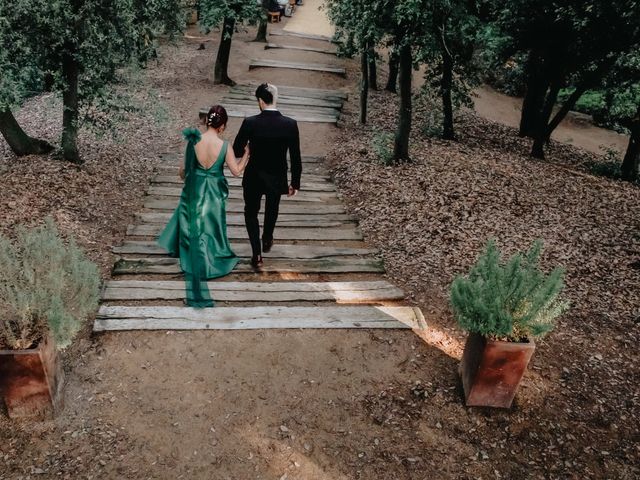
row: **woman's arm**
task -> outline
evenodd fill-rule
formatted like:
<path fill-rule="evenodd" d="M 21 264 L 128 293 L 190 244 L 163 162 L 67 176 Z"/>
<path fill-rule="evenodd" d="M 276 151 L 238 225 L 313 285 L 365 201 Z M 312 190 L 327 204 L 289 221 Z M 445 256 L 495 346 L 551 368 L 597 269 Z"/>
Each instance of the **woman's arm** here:
<path fill-rule="evenodd" d="M 246 145 L 244 149 L 244 154 L 242 158 L 236 159 L 233 149 L 229 148 L 227 150 L 225 161 L 231 172 L 235 176 L 241 176 L 248 162 L 250 154 L 249 145 Z"/>

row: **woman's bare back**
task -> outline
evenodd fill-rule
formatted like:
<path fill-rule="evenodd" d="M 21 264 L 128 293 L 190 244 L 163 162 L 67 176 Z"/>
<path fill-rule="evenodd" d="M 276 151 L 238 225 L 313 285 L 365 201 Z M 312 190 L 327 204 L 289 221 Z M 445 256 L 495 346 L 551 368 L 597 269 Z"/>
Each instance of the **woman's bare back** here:
<path fill-rule="evenodd" d="M 203 134 L 201 139 L 195 146 L 196 155 L 198 163 L 205 169 L 211 168 L 215 163 L 221 151 L 224 142 L 214 134 L 207 133 Z"/>

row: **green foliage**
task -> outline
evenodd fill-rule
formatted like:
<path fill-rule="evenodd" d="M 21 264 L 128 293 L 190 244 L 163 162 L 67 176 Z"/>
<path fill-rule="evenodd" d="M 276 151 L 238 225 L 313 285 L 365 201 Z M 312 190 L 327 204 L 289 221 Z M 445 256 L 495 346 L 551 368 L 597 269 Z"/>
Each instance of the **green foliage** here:
<path fill-rule="evenodd" d="M 385 165 L 393 165 L 393 148 L 394 134 L 392 133 L 380 131 L 376 131 L 372 140 L 372 148 L 381 162 Z"/>
<path fill-rule="evenodd" d="M 574 107 L 574 110 L 587 114 L 592 115 L 600 113 L 605 106 L 605 100 L 603 91 L 587 90 L 576 103 Z M 564 102 L 571 94 L 576 89 L 572 88 L 566 88 L 568 89 L 563 89 L 559 92 L 558 99 L 560 102 Z"/>
<path fill-rule="evenodd" d="M 23 32 L 31 30 L 32 14 L 44 7 L 44 0 L 25 0 L 17 2 L 10 2 L 6 0 L 0 0 L 0 109 L 9 109 L 19 106 L 23 99 L 42 90 L 42 80 L 43 74 L 41 58 L 41 49 Z"/>
<path fill-rule="evenodd" d="M 427 19 L 431 25 L 417 43 L 417 60 L 426 66 L 425 73 L 425 88 L 441 92 L 443 73 L 443 59 L 444 55 L 450 55 L 453 65 L 452 102 L 455 111 L 461 107 L 471 105 L 471 92 L 480 82 L 480 63 L 475 56 L 475 50 L 481 39 L 482 26 L 479 19 L 466 2 L 455 0 L 431 0 L 431 15 Z"/>
<path fill-rule="evenodd" d="M 264 11 L 261 4 L 255 0 L 199 0 L 200 15 L 199 24 L 202 31 L 208 31 L 219 26 L 225 19 L 229 19 L 239 23 L 245 21 L 254 22 L 264 17 Z"/>
<path fill-rule="evenodd" d="M 49 330 L 60 349 L 69 345 L 88 314 L 97 308 L 100 282 L 97 266 L 89 261 L 73 240 L 66 246 L 60 237 L 51 219 L 47 219 L 45 226 L 27 230 L 21 228 L 14 244 L 0 235 L 0 344 L 13 349 L 25 349 L 37 344 Z"/>
<path fill-rule="evenodd" d="M 457 321 L 462 328 L 470 332 L 497 339 L 505 339 L 516 342 L 545 335 L 553 328 L 555 319 L 568 309 L 568 303 L 559 299 L 563 286 L 564 271 L 558 267 L 547 276 L 539 270 L 539 259 L 542 247 L 542 241 L 536 241 L 528 252 L 515 254 L 507 263 L 502 262 L 495 241 L 491 240 L 467 277 L 457 277 L 451 285 L 451 302 Z"/>
<path fill-rule="evenodd" d="M 437 98 L 436 93 L 425 85 L 418 96 L 418 105 L 421 131 L 424 136 L 431 138 L 441 137 L 443 129 L 443 122 L 444 118 L 442 110 L 442 103 L 441 99 Z"/>
<path fill-rule="evenodd" d="M 46 89 L 64 93 L 68 88 L 63 75 L 63 66 L 76 61 L 79 72 L 78 78 L 79 120 L 98 128 L 111 128 L 114 123 L 108 117 L 122 118 L 122 113 L 131 108 L 131 102 L 113 87 L 131 80 L 127 67 L 141 65 L 156 54 L 156 36 L 161 33 L 173 34 L 185 27 L 182 0 L 20 0 L 13 2 L 0 0 L 0 107 L 17 107 L 26 96 L 39 93 Z"/>

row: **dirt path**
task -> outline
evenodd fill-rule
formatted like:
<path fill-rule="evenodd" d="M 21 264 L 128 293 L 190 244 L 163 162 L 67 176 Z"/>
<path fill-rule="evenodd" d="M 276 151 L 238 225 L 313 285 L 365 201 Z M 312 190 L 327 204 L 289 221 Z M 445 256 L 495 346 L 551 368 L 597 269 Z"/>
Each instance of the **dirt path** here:
<path fill-rule="evenodd" d="M 609 148 L 619 154 L 624 154 L 628 141 L 628 136 L 620 134 L 614 131 L 597 127 L 579 116 L 569 114 L 553 133 L 552 138 L 558 141 L 573 145 L 597 154 L 604 154 Z M 476 89 L 477 97 L 473 98 L 476 112 L 483 117 L 502 124 L 517 128 L 519 124 L 522 99 L 507 96 L 487 86 Z"/>
<path fill-rule="evenodd" d="M 325 0 L 305 0 L 303 5 L 298 7 L 293 17 L 288 22 L 283 31 L 325 36 L 331 38 L 335 32 L 335 28 L 330 23 L 324 14 L 321 9 Z"/>

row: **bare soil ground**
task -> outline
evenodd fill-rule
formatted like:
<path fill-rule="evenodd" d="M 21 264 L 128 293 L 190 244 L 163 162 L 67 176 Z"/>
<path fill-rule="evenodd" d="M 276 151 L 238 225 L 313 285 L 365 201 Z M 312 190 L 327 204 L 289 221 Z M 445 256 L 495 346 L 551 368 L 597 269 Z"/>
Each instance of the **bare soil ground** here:
<path fill-rule="evenodd" d="M 304 154 L 328 154 L 337 179 L 372 244 L 382 249 L 389 274 L 426 313 L 430 329 L 421 337 L 406 331 L 133 332 L 90 337 L 87 331 L 66 355 L 67 371 L 66 409 L 55 421 L 38 424 L 15 424 L 0 416 L 0 479 L 53 478 L 183 478 L 311 480 L 465 478 L 636 478 L 640 475 L 638 441 L 638 251 L 638 188 L 582 174 L 574 167 L 586 152 L 554 144 L 548 165 L 527 159 L 525 146 L 508 128 L 467 117 L 459 143 L 416 138 L 412 148 L 415 164 L 393 168 L 380 165 L 370 142 L 381 131 L 390 130 L 395 110 L 391 96 L 374 95 L 370 127 L 359 127 L 351 114 L 341 132 L 330 126 L 300 125 Z M 75 234 L 107 275 L 113 260 L 108 248 L 119 240 L 140 204 L 146 183 L 161 154 L 183 149 L 179 129 L 196 124 L 199 107 L 217 102 L 226 89 L 212 85 L 211 74 L 218 36 L 202 38 L 194 32 L 176 47 L 162 47 L 159 65 L 149 66 L 138 92 L 148 109 L 122 128 L 122 144 L 82 135 L 82 152 L 88 163 L 79 170 L 48 158 L 14 159 L 2 143 L 2 232 L 11 234 L 17 223 L 38 221 L 52 214 L 65 234 Z M 464 408 L 456 371 L 464 336 L 455 326 L 446 302 L 446 287 L 454 275 L 469 267 L 488 235 L 494 235 L 509 252 L 542 235 L 547 241 L 546 262 L 566 264 L 573 310 L 538 349 L 512 412 Z M 313 73 L 246 70 L 251 56 L 282 58 L 282 52 L 263 52 L 261 44 L 247 43 L 255 33 L 239 31 L 234 37 L 231 72 L 232 78 L 323 88 L 349 88 L 355 83 L 354 66 L 348 63 L 348 80 Z M 42 98 L 31 101 L 18 117 L 30 131 L 54 140 L 59 133 L 47 113 L 60 111 Z M 325 55 L 288 51 L 285 58 L 325 62 Z M 168 122 L 154 122 L 156 106 L 163 105 Z M 232 139 L 240 121 L 232 120 L 227 135 Z"/>

